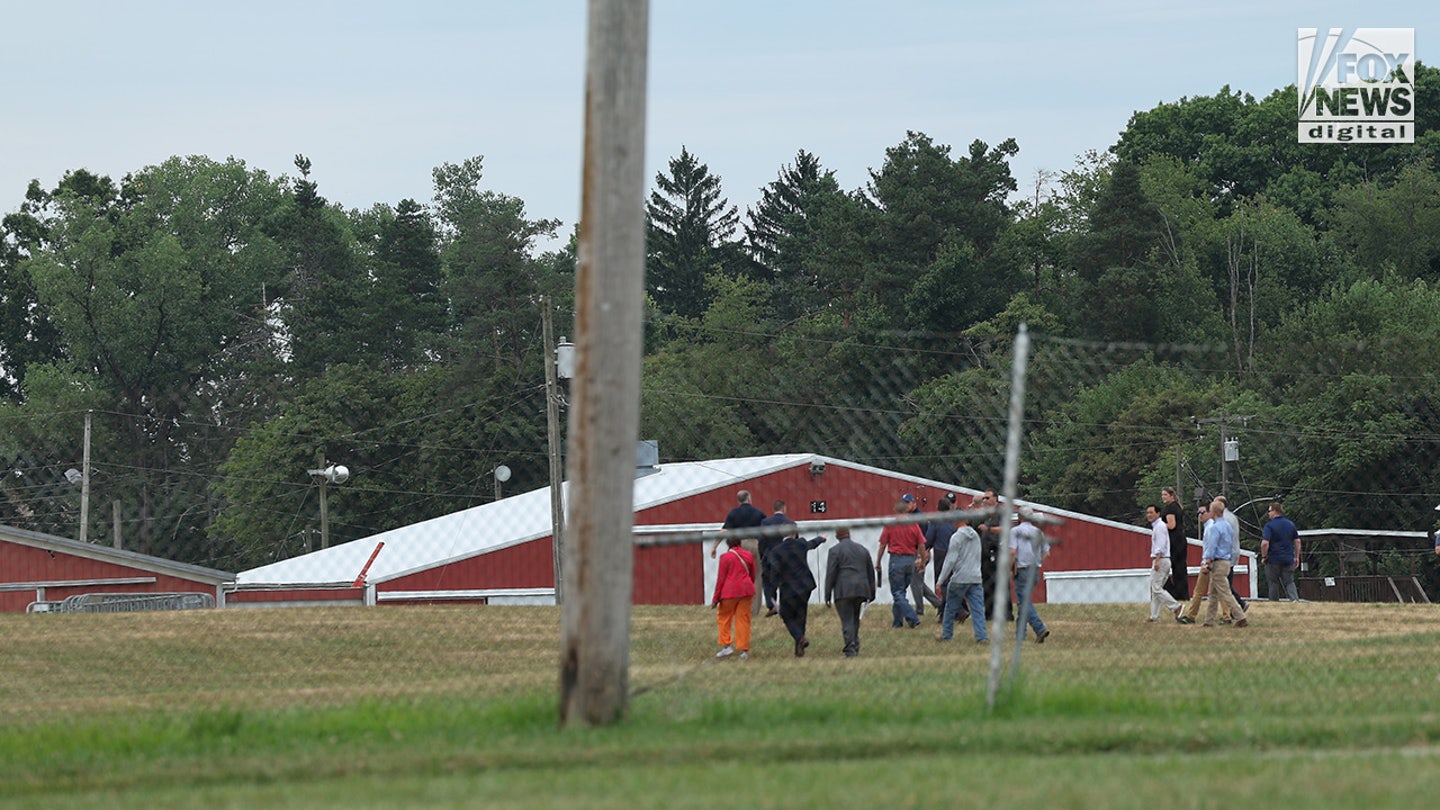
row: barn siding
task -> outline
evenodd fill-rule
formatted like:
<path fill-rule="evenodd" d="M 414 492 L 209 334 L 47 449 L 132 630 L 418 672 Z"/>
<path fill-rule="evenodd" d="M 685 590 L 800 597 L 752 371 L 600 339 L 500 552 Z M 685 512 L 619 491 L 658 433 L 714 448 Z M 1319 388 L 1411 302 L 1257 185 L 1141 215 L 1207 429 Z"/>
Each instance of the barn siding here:
<path fill-rule="evenodd" d="M 215 596 L 217 584 L 188 579 L 142 566 L 91 558 L 70 553 L 62 549 L 50 549 L 7 540 L 0 542 L 0 584 L 141 578 L 155 578 L 153 583 L 96 584 L 64 587 L 45 587 L 43 598 L 47 601 L 60 601 L 70 596 L 88 593 L 204 593 Z M 0 591 L 0 610 L 7 612 L 23 612 L 29 604 L 38 598 L 37 590 Z M 104 553 L 104 548 L 96 548 L 97 553 Z"/>
<path fill-rule="evenodd" d="M 547 537 L 436 566 L 378 584 L 379 591 L 465 590 L 527 588 L 549 588 L 554 585 L 552 540 Z"/>
<path fill-rule="evenodd" d="M 228 591 L 226 595 L 226 605 L 266 604 L 278 602 L 348 602 L 363 601 L 366 589 L 362 588 L 337 588 L 249 589 L 239 589 Z"/>
<path fill-rule="evenodd" d="M 379 590 L 387 592 L 540 588 L 553 588 L 553 545 L 550 536 L 429 569 L 379 584 Z M 698 557 L 698 547 L 657 547 L 636 549 L 634 564 L 634 603 L 639 604 L 697 604 L 703 601 L 703 574 Z"/>

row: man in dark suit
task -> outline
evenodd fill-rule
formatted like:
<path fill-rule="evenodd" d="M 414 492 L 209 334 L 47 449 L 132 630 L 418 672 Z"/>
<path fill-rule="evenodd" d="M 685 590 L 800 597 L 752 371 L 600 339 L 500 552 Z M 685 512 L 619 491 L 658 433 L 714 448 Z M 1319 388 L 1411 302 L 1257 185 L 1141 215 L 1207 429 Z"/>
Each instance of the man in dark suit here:
<path fill-rule="evenodd" d="M 763 593 L 765 605 L 768 609 L 765 616 L 769 617 L 777 614 L 777 594 L 774 574 L 769 569 L 768 557 L 770 553 L 784 538 L 774 537 L 761 537 L 758 542 L 758 553 L 757 557 L 761 578 L 759 587 Z M 793 522 L 785 513 L 786 505 L 785 501 L 776 499 L 773 504 L 773 514 L 763 519 L 759 525 L 764 526 L 789 524 Z"/>
<path fill-rule="evenodd" d="M 824 593 L 824 600 L 827 606 L 833 603 L 840 621 L 844 643 L 843 652 L 846 657 L 857 657 L 859 649 L 859 630 L 863 604 L 875 600 L 876 584 L 870 562 L 869 552 L 851 539 L 848 527 L 836 530 L 837 545 L 829 551 Z"/>
<path fill-rule="evenodd" d="M 817 586 L 808 562 L 808 552 L 826 542 L 826 537 L 820 536 L 808 541 L 794 535 L 782 540 L 770 553 L 771 569 L 775 575 L 778 587 L 779 615 L 795 642 L 795 656 L 802 657 L 805 653 L 805 648 L 809 646 L 806 630 L 809 597 Z"/>

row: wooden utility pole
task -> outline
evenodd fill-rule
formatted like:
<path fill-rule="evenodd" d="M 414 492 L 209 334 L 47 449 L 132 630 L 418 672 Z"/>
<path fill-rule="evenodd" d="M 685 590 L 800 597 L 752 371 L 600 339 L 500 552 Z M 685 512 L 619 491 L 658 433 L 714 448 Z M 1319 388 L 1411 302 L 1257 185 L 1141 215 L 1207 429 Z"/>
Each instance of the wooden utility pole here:
<path fill-rule="evenodd" d="M 545 355 L 547 434 L 552 531 L 553 576 L 556 604 L 564 604 L 563 540 L 564 530 L 564 517 L 562 493 L 563 470 L 561 456 L 559 412 L 560 396 L 557 367 L 557 349 L 554 336 L 552 307 L 549 296 L 542 296 L 542 333 Z"/>
<path fill-rule="evenodd" d="M 88 531 L 90 496 L 91 464 L 91 439 L 93 411 L 87 411 L 85 415 L 83 437 L 80 523 L 78 540 L 82 543 L 88 542 Z"/>
<path fill-rule="evenodd" d="M 1239 420 L 1247 424 L 1250 419 L 1255 418 L 1253 414 L 1241 415 L 1227 415 L 1223 414 L 1219 417 L 1192 420 L 1195 425 L 1201 425 L 1218 423 L 1220 431 L 1220 445 L 1221 495 L 1229 498 L 1228 483 L 1228 474 L 1229 460 L 1227 456 L 1229 438 L 1227 428 L 1228 423 L 1233 420 Z"/>
<path fill-rule="evenodd" d="M 645 249 L 644 166 L 648 0 L 589 0 L 582 196 L 576 275 L 576 363 L 568 445 L 570 484 L 569 514 L 564 539 L 567 596 L 562 607 L 562 643 L 560 673 L 560 720 L 567 727 L 602 725 L 622 719 L 627 707 L 632 587 L 634 458 L 638 431 Z"/>

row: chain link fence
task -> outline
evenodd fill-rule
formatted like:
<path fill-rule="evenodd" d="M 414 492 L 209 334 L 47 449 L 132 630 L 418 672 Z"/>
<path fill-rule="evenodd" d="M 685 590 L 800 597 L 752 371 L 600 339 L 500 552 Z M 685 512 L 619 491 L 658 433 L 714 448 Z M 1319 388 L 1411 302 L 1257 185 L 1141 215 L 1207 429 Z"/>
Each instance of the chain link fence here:
<path fill-rule="evenodd" d="M 1440 381 L 1431 359 L 1404 341 L 1318 336 L 1301 346 L 1169 346 L 1083 342 L 1035 334 L 1030 351 L 1016 493 L 1019 504 L 1057 521 L 1045 529 L 1053 545 L 1033 594 L 1054 646 L 1071 647 L 1118 633 L 1136 633 L 1135 663 L 1201 629 L 1150 618 L 1151 526 L 1145 514 L 1168 486 L 1176 494 L 1187 554 L 1168 590 L 1188 602 L 1184 615 L 1203 625 L 1208 607 L 1196 597 L 1203 554 L 1198 510 L 1223 495 L 1240 529 L 1232 588 L 1249 607 L 1245 643 L 1258 656 L 1293 639 L 1265 628 L 1350 627 L 1355 641 L 1408 626 L 1408 613 L 1357 624 L 1326 611 L 1363 604 L 1423 611 L 1440 592 L 1440 562 L 1432 534 L 1440 501 Z M 185 566 L 232 576 L 194 586 L 228 606 L 373 604 L 543 605 L 554 602 L 551 518 L 544 477 L 544 389 L 527 382 L 481 405 L 430 398 L 348 410 L 336 424 L 302 423 L 286 408 L 246 425 L 184 415 L 162 428 L 113 412 L 5 413 L 0 526 L 166 562 L 143 588 L 110 574 L 50 576 L 28 568 L 4 584 L 17 603 L 103 600 L 103 593 L 172 592 Z M 1013 342 L 1009 336 L 869 335 L 840 323 L 769 334 L 742 328 L 662 327 L 694 333 L 647 357 L 641 430 L 655 456 L 637 455 L 637 528 L 635 602 L 667 606 L 688 631 L 657 649 L 635 632 L 643 655 L 684 667 L 711 660 L 715 630 L 709 605 L 717 571 L 712 535 L 744 488 L 766 515 L 781 507 L 805 537 L 827 537 L 808 557 L 820 605 L 836 528 L 847 527 L 873 557 L 884 521 L 932 523 L 893 511 L 905 494 L 925 513 L 955 502 L 964 510 L 989 490 L 1003 493 Z M 889 637 L 897 590 L 883 570 L 864 626 L 888 656 L 930 641 L 940 613 L 934 553 L 918 594 L 926 630 Z M 1275 501 L 1300 530 L 1295 603 L 1268 583 L 1262 544 Z M 791 641 L 768 611 L 763 585 L 756 609 L 757 657 L 791 656 Z M 501 418 L 519 422 L 509 445 L 467 447 L 456 424 Z M 835 639 L 809 655 L 839 656 L 839 628 L 832 612 L 814 607 L 811 634 Z M 350 481 L 325 483 L 308 471 L 346 463 Z M 511 460 L 517 479 L 501 480 L 498 459 Z M 1022 669 L 1032 685 L 1049 670 L 1040 664 Z M 1000 639 L 1012 641 L 1013 616 L 1005 616 Z M 986 581 L 1010 582 L 1004 569 Z"/>

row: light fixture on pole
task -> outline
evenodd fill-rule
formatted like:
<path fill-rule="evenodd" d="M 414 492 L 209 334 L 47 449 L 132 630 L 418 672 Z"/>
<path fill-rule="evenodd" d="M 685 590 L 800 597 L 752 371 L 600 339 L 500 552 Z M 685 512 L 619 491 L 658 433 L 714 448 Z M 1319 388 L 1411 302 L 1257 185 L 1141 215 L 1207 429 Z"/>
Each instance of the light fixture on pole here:
<path fill-rule="evenodd" d="M 349 480 L 350 472 L 347 467 L 330 463 L 323 468 L 306 470 L 308 474 L 320 484 L 321 548 L 328 548 L 329 543 L 328 524 L 328 505 L 327 488 L 329 484 L 342 484 Z"/>
<path fill-rule="evenodd" d="M 502 464 L 497 466 L 493 471 L 495 494 L 495 500 L 499 501 L 502 496 L 501 484 L 509 480 L 512 476 L 512 472 L 508 466 Z"/>

